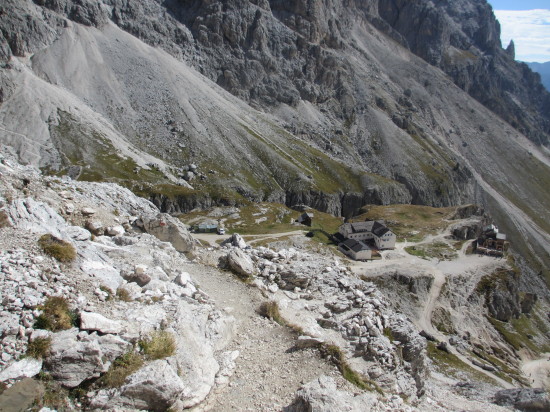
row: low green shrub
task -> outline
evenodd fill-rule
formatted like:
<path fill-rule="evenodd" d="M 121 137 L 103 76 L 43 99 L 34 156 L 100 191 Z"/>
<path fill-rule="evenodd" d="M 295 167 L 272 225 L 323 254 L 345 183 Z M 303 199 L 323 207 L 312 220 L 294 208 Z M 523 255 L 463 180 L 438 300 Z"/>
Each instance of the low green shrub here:
<path fill-rule="evenodd" d="M 38 308 L 44 312 L 37 317 L 34 326 L 35 329 L 46 329 L 54 332 L 69 329 L 76 325 L 78 318 L 75 312 L 70 310 L 68 301 L 64 297 L 50 296 L 41 307 Z"/>
<path fill-rule="evenodd" d="M 266 301 L 261 304 L 257 312 L 262 316 L 272 320 L 283 326 L 287 324 L 286 323 L 282 316 L 281 316 L 277 302 L 273 301 Z"/>
<path fill-rule="evenodd" d="M 176 343 L 173 334 L 167 331 L 161 331 L 163 330 L 154 332 L 147 338 L 139 341 L 139 346 L 148 360 L 153 360 L 162 359 L 173 355 L 176 350 Z"/>
<path fill-rule="evenodd" d="M 72 244 L 68 242 L 58 238 L 50 234 L 46 234 L 41 236 L 38 242 L 39 245 L 46 254 L 56 259 L 61 262 L 66 263 L 72 262 L 76 257 L 76 250 Z"/>
<path fill-rule="evenodd" d="M 132 301 L 129 291 L 123 288 L 118 288 L 116 294 L 117 298 L 125 302 L 129 302 Z"/>
<path fill-rule="evenodd" d="M 37 359 L 41 359 L 47 356 L 50 350 L 51 346 L 51 337 L 45 338 L 37 338 L 28 344 L 26 355 L 27 356 Z"/>

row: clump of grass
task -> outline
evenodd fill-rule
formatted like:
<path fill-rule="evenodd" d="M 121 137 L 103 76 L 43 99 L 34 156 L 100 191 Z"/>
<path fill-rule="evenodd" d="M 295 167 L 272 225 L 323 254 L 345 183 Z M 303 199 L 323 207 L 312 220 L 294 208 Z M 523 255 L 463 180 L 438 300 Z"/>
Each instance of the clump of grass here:
<path fill-rule="evenodd" d="M 383 335 L 387 337 L 390 341 L 392 341 L 396 340 L 391 329 L 387 327 L 386 326 L 383 330 Z"/>
<path fill-rule="evenodd" d="M 68 242 L 58 238 L 50 234 L 46 234 L 41 236 L 38 242 L 39 245 L 46 254 L 56 259 L 61 262 L 66 263 L 72 262 L 76 257 L 76 250 L 72 244 Z"/>
<path fill-rule="evenodd" d="M 361 389 L 368 390 L 374 390 L 382 394 L 384 394 L 382 390 L 375 382 L 353 370 L 348 364 L 342 351 L 338 346 L 330 344 L 323 344 L 320 348 L 321 355 L 329 360 L 336 365 L 343 377 L 350 382 Z"/>
<path fill-rule="evenodd" d="M 147 338 L 139 341 L 139 346 L 148 359 L 153 360 L 162 359 L 173 355 L 176 350 L 176 343 L 173 334 L 167 331 L 161 331 L 163 330 L 154 332 Z"/>
<path fill-rule="evenodd" d="M 143 357 L 134 352 L 127 352 L 116 359 L 112 364 L 109 369 L 98 381 L 99 387 L 116 388 L 121 387 L 124 383 L 127 377 L 141 368 L 144 362 Z"/>
<path fill-rule="evenodd" d="M 9 221 L 7 213 L 3 210 L 1 210 L 0 213 L 0 228 L 4 228 L 5 227 L 10 226 L 10 221 Z"/>
<path fill-rule="evenodd" d="M 116 294 L 117 298 L 125 302 L 131 302 L 132 300 L 129 291 L 123 288 L 118 288 Z"/>
<path fill-rule="evenodd" d="M 27 348 L 26 355 L 27 356 L 37 359 L 41 359 L 47 356 L 50 350 L 51 346 L 51 337 L 42 338 L 40 337 L 29 343 Z"/>
<path fill-rule="evenodd" d="M 281 316 L 277 302 L 273 301 L 266 301 L 261 304 L 257 312 L 262 316 L 272 320 L 279 324 L 283 326 L 287 324 L 282 316 Z"/>
<path fill-rule="evenodd" d="M 104 285 L 101 285 L 99 288 L 99 289 L 107 294 L 106 301 L 107 301 L 111 300 L 113 296 L 113 292 L 111 289 Z"/>
<path fill-rule="evenodd" d="M 35 329 L 46 329 L 54 332 L 69 329 L 77 323 L 77 316 L 75 312 L 70 310 L 68 301 L 64 297 L 50 296 L 39 309 L 42 309 L 43 313 L 37 317 L 34 326 Z"/>
<path fill-rule="evenodd" d="M 59 383 L 55 382 L 49 374 L 41 371 L 38 376 L 38 379 L 43 383 L 45 391 L 41 397 L 36 399 L 35 404 L 38 410 L 43 407 L 47 407 L 51 409 L 62 411 L 67 410 L 68 405 L 68 399 L 69 391 L 63 388 Z"/>

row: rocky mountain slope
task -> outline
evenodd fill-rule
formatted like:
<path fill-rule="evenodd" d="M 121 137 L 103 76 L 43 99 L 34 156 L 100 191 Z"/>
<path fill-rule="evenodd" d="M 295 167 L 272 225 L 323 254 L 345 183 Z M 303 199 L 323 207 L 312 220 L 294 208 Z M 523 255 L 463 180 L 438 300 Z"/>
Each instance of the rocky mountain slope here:
<path fill-rule="evenodd" d="M 238 234 L 216 248 L 199 246 L 180 221 L 159 212 L 153 204 L 112 183 L 91 183 L 40 175 L 35 168 L 19 165 L 12 150 L 2 148 L 0 155 L 0 258 L 1 282 L 0 333 L 2 352 L 0 363 L 0 408 L 6 410 L 123 410 L 178 411 L 191 408 L 204 411 L 263 410 L 315 411 L 330 410 L 421 411 L 546 410 L 550 400 L 543 389 L 530 389 L 516 362 L 535 356 L 541 335 L 532 336 L 533 343 L 516 352 L 506 334 L 500 334 L 484 316 L 483 293 L 475 283 L 505 262 L 489 257 L 463 256 L 464 264 L 439 267 L 439 273 L 430 273 L 432 262 L 419 263 L 399 249 L 385 254 L 383 261 L 362 263 L 359 277 L 349 263 L 336 255 L 291 248 L 275 250 L 264 247 L 250 248 Z M 536 313 L 549 311 L 544 300 L 535 307 L 521 304 L 523 313 L 530 313 L 541 328 L 548 324 Z M 44 236 L 55 239 L 56 249 L 45 247 Z M 476 219 L 454 218 L 457 228 Z M 449 310 L 446 322 L 431 314 Z M 453 285 L 443 292 L 446 280 Z M 546 371 L 541 364 L 532 371 Z M 470 265 L 478 270 L 463 271 Z"/>
<path fill-rule="evenodd" d="M 182 211 L 219 204 L 239 204 L 249 200 L 267 200 L 291 205 L 301 203 L 338 215 L 351 216 L 364 204 L 415 203 L 435 206 L 475 202 L 488 208 L 506 232 L 522 240 L 516 246 L 538 274 L 548 267 L 550 249 L 548 219 L 548 95 L 533 74 L 498 44 L 498 26 L 486 2 L 387 2 L 175 1 L 7 1 L 2 6 L 0 139 L 16 149 L 22 161 L 83 180 L 114 180 L 153 200 L 163 211 Z"/>

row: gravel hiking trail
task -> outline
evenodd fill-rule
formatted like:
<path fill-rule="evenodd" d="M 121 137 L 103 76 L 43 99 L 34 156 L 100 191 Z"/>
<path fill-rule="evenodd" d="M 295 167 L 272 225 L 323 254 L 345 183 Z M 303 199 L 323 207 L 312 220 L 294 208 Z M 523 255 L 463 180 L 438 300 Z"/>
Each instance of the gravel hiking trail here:
<path fill-rule="evenodd" d="M 235 278 L 232 273 L 201 265 L 190 265 L 184 269 L 190 273 L 201 289 L 212 298 L 220 309 L 222 308 L 236 318 L 237 331 L 232 341 L 223 351 L 240 351 L 239 357 L 235 360 L 236 369 L 227 386 L 218 389 L 211 393 L 205 402 L 192 411 L 280 411 L 294 400 L 295 392 L 304 384 L 322 375 L 328 375 L 335 379 L 339 387 L 349 388 L 350 384 L 343 379 L 335 366 L 320 358 L 318 351 L 314 349 L 300 350 L 293 350 L 295 340 L 295 336 L 290 330 L 258 315 L 257 310 L 262 302 L 269 299 L 262 297 L 259 290 L 250 286 Z"/>

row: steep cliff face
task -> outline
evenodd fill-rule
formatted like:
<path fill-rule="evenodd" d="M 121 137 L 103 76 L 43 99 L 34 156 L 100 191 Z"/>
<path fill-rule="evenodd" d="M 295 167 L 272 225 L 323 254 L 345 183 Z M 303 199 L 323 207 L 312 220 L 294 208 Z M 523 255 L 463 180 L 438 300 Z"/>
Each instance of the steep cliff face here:
<path fill-rule="evenodd" d="M 513 47 L 505 49 L 501 48 L 500 35 L 500 26 L 493 13 L 490 5 L 484 1 L 473 2 L 468 0 L 431 2 L 413 2 L 402 0 L 394 1 L 379 1 L 379 15 L 387 25 L 379 25 L 412 51 L 433 65 L 440 68 L 449 75 L 458 86 L 538 144 L 548 145 L 550 129 L 550 95 L 542 86 L 536 75 L 523 63 L 514 61 Z"/>

